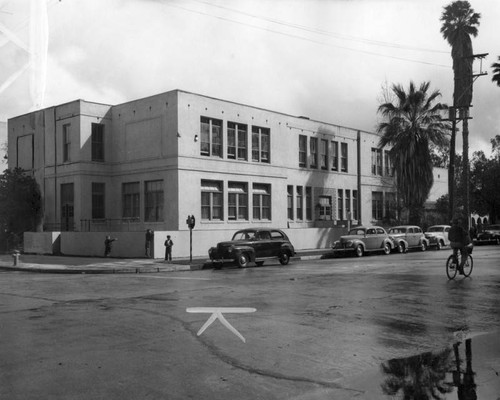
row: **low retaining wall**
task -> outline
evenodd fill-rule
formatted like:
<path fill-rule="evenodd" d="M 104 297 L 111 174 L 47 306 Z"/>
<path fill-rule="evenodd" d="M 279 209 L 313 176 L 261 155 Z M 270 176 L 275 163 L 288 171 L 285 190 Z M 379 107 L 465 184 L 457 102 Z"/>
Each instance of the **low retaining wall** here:
<path fill-rule="evenodd" d="M 97 232 L 28 232 L 24 234 L 24 253 L 56 254 L 60 253 L 65 255 L 84 256 L 104 256 L 104 241 L 107 234 L 118 240 L 112 243 L 111 257 L 136 258 L 141 258 L 145 256 L 145 232 L 111 232 L 107 233 Z M 337 227 L 331 228 L 292 228 L 283 230 L 289 237 L 296 250 L 320 249 L 329 248 L 333 242 L 346 232 L 346 228 Z M 170 235 L 174 243 L 172 254 L 173 258 L 190 256 L 190 231 L 155 231 L 152 252 L 153 258 L 164 258 L 166 236 Z M 236 230 L 221 230 L 211 231 L 193 229 L 192 234 L 192 257 L 208 256 L 208 249 L 221 241 L 230 240 Z"/>

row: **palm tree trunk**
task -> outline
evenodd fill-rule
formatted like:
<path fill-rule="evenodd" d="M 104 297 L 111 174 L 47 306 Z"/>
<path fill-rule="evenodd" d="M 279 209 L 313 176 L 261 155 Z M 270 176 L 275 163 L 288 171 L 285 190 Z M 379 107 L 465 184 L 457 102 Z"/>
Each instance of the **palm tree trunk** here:
<path fill-rule="evenodd" d="M 466 225 L 467 231 L 470 227 L 470 195 L 469 172 L 469 141 L 468 120 L 467 115 L 464 115 L 463 126 L 463 183 L 465 192 L 464 195 L 464 216 L 467 222 Z"/>
<path fill-rule="evenodd" d="M 452 120 L 452 128 L 450 142 L 450 156 L 448 172 L 448 183 L 449 205 L 449 210 L 448 221 L 452 221 L 454 214 L 454 204 L 455 174 L 455 158 L 456 148 L 455 150 L 456 144 L 456 121 L 454 117 Z"/>

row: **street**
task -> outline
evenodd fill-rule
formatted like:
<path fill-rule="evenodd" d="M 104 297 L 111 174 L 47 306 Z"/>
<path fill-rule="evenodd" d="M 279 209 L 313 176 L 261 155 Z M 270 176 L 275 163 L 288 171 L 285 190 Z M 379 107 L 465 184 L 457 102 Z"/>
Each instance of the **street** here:
<path fill-rule="evenodd" d="M 381 388 L 385 378 L 380 364 L 429 352 L 441 353 L 459 342 L 458 350 L 465 360 L 465 342 L 472 346 L 472 362 L 478 399 L 500 399 L 500 312 L 500 246 L 475 246 L 472 277 L 448 280 L 444 268 L 449 249 L 399 254 L 293 261 L 287 266 L 268 262 L 262 267 L 138 274 L 87 274 L 75 275 L 15 272 L 0 272 L 0 399 L 377 399 L 400 398 L 386 396 Z M 451 386 L 442 399 L 460 399 L 456 388 Z M 217 311 L 223 318 L 213 318 L 212 324 L 205 323 Z M 446 381 L 452 381 L 451 369 L 447 369 Z"/>

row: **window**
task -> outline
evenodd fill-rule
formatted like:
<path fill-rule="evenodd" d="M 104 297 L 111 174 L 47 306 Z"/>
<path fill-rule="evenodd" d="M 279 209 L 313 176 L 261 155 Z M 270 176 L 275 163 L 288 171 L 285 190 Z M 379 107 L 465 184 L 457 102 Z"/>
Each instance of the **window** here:
<path fill-rule="evenodd" d="M 344 204 L 343 191 L 342 189 L 338 189 L 338 220 L 344 220 Z"/>
<path fill-rule="evenodd" d="M 352 193 L 352 218 L 353 220 L 357 220 L 359 219 L 358 210 L 358 199 L 357 190 L 353 190 Z"/>
<path fill-rule="evenodd" d="M 372 149 L 372 175 L 377 175 L 381 176 L 382 174 L 382 153 L 381 149 L 373 148 Z"/>
<path fill-rule="evenodd" d="M 348 147 L 347 143 L 341 143 L 341 172 L 347 172 L 348 170 Z"/>
<path fill-rule="evenodd" d="M 164 199 L 163 184 L 163 180 L 158 180 L 154 181 L 145 181 L 145 221 L 150 222 L 154 222 L 163 221 L 163 205 Z"/>
<path fill-rule="evenodd" d="M 312 192 L 312 188 L 310 187 L 306 187 L 306 219 L 308 220 L 312 220 L 313 218 L 313 213 L 312 211 L 313 207 Z"/>
<path fill-rule="evenodd" d="M 205 117 L 201 117 L 200 136 L 201 136 L 200 145 L 200 149 L 201 155 L 207 156 L 222 157 L 222 121 Z"/>
<path fill-rule="evenodd" d="M 91 157 L 92 161 L 104 161 L 104 125 L 102 124 L 92 123 L 91 128 Z"/>
<path fill-rule="evenodd" d="M 71 137 L 71 126 L 70 124 L 66 124 L 64 125 L 63 126 L 63 162 L 65 162 L 70 161 L 70 157 Z"/>
<path fill-rule="evenodd" d="M 301 135 L 299 135 L 299 167 L 306 167 L 307 165 L 307 136 Z"/>
<path fill-rule="evenodd" d="M 319 196 L 319 219 L 324 220 L 331 220 L 332 214 L 332 204 L 331 197 L 329 196 Z"/>
<path fill-rule="evenodd" d="M 101 219 L 105 218 L 105 183 L 98 183 L 92 182 L 92 219 Z"/>
<path fill-rule="evenodd" d="M 318 139 L 316 138 L 310 138 L 310 167 L 313 168 L 317 168 L 318 164 Z"/>
<path fill-rule="evenodd" d="M 139 182 L 131 182 L 129 183 L 122 183 L 122 218 L 140 218 L 140 186 Z"/>
<path fill-rule="evenodd" d="M 345 191 L 345 206 L 346 220 L 348 220 L 352 219 L 351 210 L 351 191 L 347 189 Z"/>
<path fill-rule="evenodd" d="M 372 192 L 372 219 L 375 220 L 380 220 L 384 217 L 383 216 L 382 192 Z"/>
<path fill-rule="evenodd" d="M 227 153 L 227 158 L 230 159 L 247 160 L 247 125 L 244 125 L 231 122 L 228 122 L 227 139 L 228 144 Z"/>
<path fill-rule="evenodd" d="M 228 220 L 248 220 L 248 192 L 246 183 L 238 182 L 228 182 Z"/>
<path fill-rule="evenodd" d="M 391 219 L 395 219 L 396 215 L 396 197 L 394 192 L 389 192 L 385 193 L 385 217 Z"/>
<path fill-rule="evenodd" d="M 294 190 L 293 186 L 289 185 L 287 187 L 287 214 L 288 220 L 293 220 L 293 207 L 294 209 L 293 200 L 293 195 L 294 197 L 293 188 Z"/>
<path fill-rule="evenodd" d="M 219 221 L 223 219 L 223 199 L 222 182 L 215 181 L 201 180 L 201 216 L 202 220 Z"/>
<path fill-rule="evenodd" d="M 389 151 L 384 151 L 384 157 L 385 171 L 385 175 L 388 176 L 393 176 L 393 171 L 391 159 Z"/>
<path fill-rule="evenodd" d="M 302 220 L 303 218 L 303 187 L 301 186 L 297 186 L 296 189 L 296 216 L 297 220 Z"/>
<path fill-rule="evenodd" d="M 336 141 L 332 141 L 331 144 L 331 154 L 332 164 L 331 169 L 334 171 L 338 171 L 339 151 L 338 146 L 338 142 Z"/>
<path fill-rule="evenodd" d="M 266 163 L 270 163 L 270 129 L 253 126 L 252 129 L 252 161 Z"/>
<path fill-rule="evenodd" d="M 258 220 L 271 220 L 271 189 L 270 185 L 262 184 L 253 184 L 253 219 Z"/>
<path fill-rule="evenodd" d="M 320 168 L 324 170 L 328 169 L 328 141 L 323 139 L 321 139 L 320 144 Z"/>

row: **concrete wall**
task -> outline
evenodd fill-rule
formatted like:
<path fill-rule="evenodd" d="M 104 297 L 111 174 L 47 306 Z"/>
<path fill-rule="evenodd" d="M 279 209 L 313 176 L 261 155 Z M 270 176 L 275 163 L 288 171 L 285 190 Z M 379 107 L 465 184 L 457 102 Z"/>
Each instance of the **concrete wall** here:
<path fill-rule="evenodd" d="M 59 249 L 53 245 L 60 239 L 60 252 L 65 255 L 76 256 L 93 256 L 102 257 L 104 253 L 104 241 L 108 233 L 84 232 L 73 232 L 49 233 L 27 232 L 25 236 L 25 243 L 24 252 L 30 253 L 57 254 Z M 332 228 L 307 228 L 283 229 L 290 239 L 296 250 L 302 250 L 322 248 L 329 248 L 334 241 L 347 232 L 347 227 L 334 227 Z M 145 257 L 145 232 L 110 232 L 110 237 L 119 239 L 113 243 L 111 257 L 140 258 Z M 154 242 L 152 252 L 154 258 L 163 259 L 165 250 L 164 242 L 169 234 L 174 243 L 173 252 L 173 258 L 185 258 L 190 256 L 190 233 L 188 229 L 183 231 L 155 231 Z M 236 230 L 203 231 L 194 229 L 192 233 L 192 257 L 208 256 L 208 249 L 221 241 L 230 240 Z"/>

